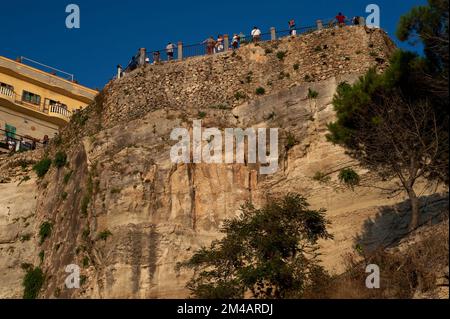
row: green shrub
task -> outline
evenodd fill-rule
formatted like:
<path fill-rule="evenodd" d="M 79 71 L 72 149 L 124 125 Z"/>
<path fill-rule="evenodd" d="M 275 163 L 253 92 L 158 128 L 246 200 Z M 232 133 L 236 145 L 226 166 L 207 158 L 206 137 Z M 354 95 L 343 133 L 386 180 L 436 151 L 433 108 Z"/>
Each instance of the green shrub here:
<path fill-rule="evenodd" d="M 310 75 L 308 74 L 307 73 L 304 77 L 304 81 L 307 82 L 313 81 L 312 80 L 312 79 Z"/>
<path fill-rule="evenodd" d="M 119 188 L 112 188 L 110 192 L 112 194 L 119 194 L 121 191 L 121 189 Z"/>
<path fill-rule="evenodd" d="M 61 198 L 64 200 L 66 200 L 68 195 L 68 193 L 66 192 L 62 192 L 61 194 Z"/>
<path fill-rule="evenodd" d="M 80 286 L 82 286 L 86 283 L 87 279 L 86 275 L 80 275 Z"/>
<path fill-rule="evenodd" d="M 85 267 L 85 268 L 89 266 L 90 261 L 88 256 L 85 256 L 83 259 L 82 264 L 83 262 L 83 267 Z"/>
<path fill-rule="evenodd" d="M 89 227 L 87 227 L 83 230 L 82 235 L 83 240 L 87 240 L 86 241 L 89 239 L 90 231 Z"/>
<path fill-rule="evenodd" d="M 60 151 L 55 154 L 55 157 L 53 163 L 57 168 L 60 168 L 66 165 L 67 161 L 67 154 L 64 152 Z"/>
<path fill-rule="evenodd" d="M 265 54 L 269 54 L 273 53 L 273 50 L 270 48 L 266 48 L 265 50 Z"/>
<path fill-rule="evenodd" d="M 44 158 L 33 166 L 33 169 L 36 173 L 39 178 L 40 178 L 44 177 L 50 168 L 52 161 L 50 158 L 46 157 Z"/>
<path fill-rule="evenodd" d="M 203 111 L 199 111 L 198 113 L 198 117 L 201 119 L 205 118 L 207 114 L 207 113 Z"/>
<path fill-rule="evenodd" d="M 216 105 L 212 105 L 208 108 L 212 109 L 223 110 L 228 110 L 232 108 L 229 105 L 225 104 L 218 104 Z"/>
<path fill-rule="evenodd" d="M 43 251 L 41 251 L 38 256 L 39 256 L 40 262 L 40 264 L 42 264 L 44 260 L 45 254 L 45 252 Z"/>
<path fill-rule="evenodd" d="M 20 240 L 23 244 L 23 242 L 28 241 L 31 239 L 32 235 L 30 234 L 25 234 L 20 237 Z"/>
<path fill-rule="evenodd" d="M 276 54 L 277 58 L 281 61 L 284 60 L 285 56 L 286 58 L 287 52 L 288 51 L 278 51 Z"/>
<path fill-rule="evenodd" d="M 41 224 L 39 233 L 40 239 L 40 244 L 42 244 L 51 234 L 53 226 L 53 224 L 47 221 Z"/>
<path fill-rule="evenodd" d="M 243 92 L 236 92 L 234 95 L 234 96 L 236 100 L 244 99 L 248 96 Z"/>
<path fill-rule="evenodd" d="M 106 241 L 108 237 L 112 236 L 112 233 L 108 230 L 104 230 L 106 231 L 103 231 L 99 233 L 97 238 L 99 239 L 97 240 L 102 240 Z"/>
<path fill-rule="evenodd" d="M 71 123 L 72 122 L 80 126 L 84 126 L 87 121 L 89 117 L 88 116 L 84 111 L 82 111 L 74 113 L 71 119 Z"/>
<path fill-rule="evenodd" d="M 300 65 L 297 63 L 296 62 L 293 66 L 294 71 L 295 70 L 299 70 Z"/>
<path fill-rule="evenodd" d="M 330 181 L 331 177 L 326 174 L 322 172 L 318 171 L 318 173 L 317 171 L 313 177 L 313 180 L 315 180 L 319 182 L 324 183 Z"/>
<path fill-rule="evenodd" d="M 90 204 L 91 198 L 90 194 L 85 194 L 87 195 L 83 196 L 81 204 L 81 213 L 83 216 L 87 216 L 87 212 L 89 204 Z"/>
<path fill-rule="evenodd" d="M 258 87 L 255 92 L 257 96 L 258 95 L 264 95 L 265 93 L 265 89 L 262 87 Z"/>
<path fill-rule="evenodd" d="M 339 178 L 340 182 L 344 184 L 353 189 L 354 187 L 358 185 L 360 181 L 360 177 L 359 176 L 354 170 L 350 168 L 346 168 L 346 169 L 341 170 L 339 174 Z"/>
<path fill-rule="evenodd" d="M 289 132 L 286 138 L 286 145 L 285 147 L 287 151 L 291 149 L 297 144 L 297 140 L 296 140 L 295 136 L 294 136 L 290 133 Z"/>
<path fill-rule="evenodd" d="M 310 88 L 308 90 L 308 98 L 310 99 L 314 99 L 318 97 L 319 95 L 319 93 L 317 91 L 313 90 Z"/>
<path fill-rule="evenodd" d="M 67 173 L 65 175 L 63 180 L 64 184 L 66 184 L 67 185 L 73 173 L 72 169 L 71 171 L 70 171 Z"/>
<path fill-rule="evenodd" d="M 45 278 L 43 271 L 38 267 L 34 268 L 32 268 L 32 267 L 28 269 L 26 274 L 23 280 L 22 284 L 24 287 L 23 299 L 36 299 L 42 286 L 44 282 Z"/>

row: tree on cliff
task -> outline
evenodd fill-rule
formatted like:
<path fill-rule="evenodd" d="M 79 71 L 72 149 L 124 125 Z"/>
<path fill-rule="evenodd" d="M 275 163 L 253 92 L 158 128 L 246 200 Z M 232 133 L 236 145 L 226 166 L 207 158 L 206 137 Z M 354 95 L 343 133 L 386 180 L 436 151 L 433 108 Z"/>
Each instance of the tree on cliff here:
<path fill-rule="evenodd" d="M 318 265 L 317 242 L 320 238 L 326 239 L 332 237 L 326 230 L 327 221 L 324 217 L 324 210 L 309 210 L 309 205 L 304 198 L 296 194 L 289 194 L 282 199 L 272 201 L 262 208 L 257 209 L 249 203 L 242 207 L 242 214 L 236 218 L 226 220 L 221 230 L 225 235 L 223 239 L 213 242 L 209 248 L 203 248 L 198 251 L 187 261 L 177 265 L 178 269 L 183 267 L 195 270 L 194 276 L 187 285 L 194 297 L 205 299 L 226 299 L 243 298 L 245 293 L 250 292 L 254 298 L 282 298 L 299 297 L 304 291 L 313 286 L 317 281 L 327 277 L 326 272 Z"/>
<path fill-rule="evenodd" d="M 359 160 L 361 164 L 379 173 L 384 178 L 395 176 L 399 178 L 401 188 L 405 190 L 411 201 L 412 218 L 410 225 L 411 230 L 418 226 L 420 219 L 419 199 L 414 188 L 416 181 L 420 178 L 424 178 L 430 182 L 443 182 L 448 184 L 448 92 L 448 0 L 429 0 L 429 6 L 415 8 L 401 19 L 398 31 L 401 40 L 411 39 L 416 34 L 424 43 L 426 56 L 423 58 L 411 52 L 397 51 L 392 57 L 390 66 L 383 75 L 377 74 L 373 69 L 353 85 L 345 83 L 340 84 L 333 101 L 337 116 L 337 121 L 328 125 L 329 132 L 328 139 L 333 142 L 344 145 L 349 151 L 350 155 Z"/>

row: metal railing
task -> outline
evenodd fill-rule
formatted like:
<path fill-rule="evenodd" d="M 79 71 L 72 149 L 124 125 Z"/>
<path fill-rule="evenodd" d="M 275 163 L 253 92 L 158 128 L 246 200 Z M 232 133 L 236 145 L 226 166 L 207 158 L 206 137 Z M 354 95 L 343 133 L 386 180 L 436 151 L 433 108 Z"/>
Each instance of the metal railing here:
<path fill-rule="evenodd" d="M 224 52 L 228 50 L 233 50 L 232 41 L 232 36 L 225 36 L 223 50 L 218 50 L 217 46 L 208 46 L 207 41 L 199 42 L 201 43 L 185 44 L 179 42 L 177 46 L 181 46 L 181 52 L 176 48 L 174 51 L 173 59 L 169 59 L 167 55 L 166 49 L 150 51 L 146 53 L 147 61 L 152 64 L 164 63 L 170 61 L 179 61 L 188 58 L 199 56 L 210 55 Z M 267 42 L 291 36 L 298 36 L 310 33 L 322 29 L 337 27 L 339 25 L 334 17 L 329 19 L 318 19 L 315 25 L 277 31 L 275 28 L 271 28 L 270 32 L 262 33 L 256 42 L 252 35 L 246 35 L 241 32 L 239 35 L 240 39 L 238 47 L 251 43 L 258 42 Z M 133 60 L 128 63 L 126 68 L 123 69 L 123 73 L 127 73 L 135 69 L 140 65 L 137 62 L 139 56 L 139 52 Z M 346 22 L 350 22 L 352 20 L 347 18 Z M 117 75 L 112 78 L 117 80 Z"/>
<path fill-rule="evenodd" d="M 39 139 L 29 136 L 25 136 L 17 134 L 14 132 L 7 131 L 0 128 L 0 148 L 7 149 L 11 151 L 24 151 L 33 150 L 38 148 L 42 148 L 44 145 Z"/>
<path fill-rule="evenodd" d="M 36 61 L 22 56 L 19 58 L 21 63 L 27 62 L 30 64 L 37 65 L 43 68 L 47 69 L 46 71 L 49 73 L 61 77 L 72 82 L 74 81 L 74 75 L 61 70 L 55 68 Z M 51 70 L 48 72 L 47 70 Z"/>

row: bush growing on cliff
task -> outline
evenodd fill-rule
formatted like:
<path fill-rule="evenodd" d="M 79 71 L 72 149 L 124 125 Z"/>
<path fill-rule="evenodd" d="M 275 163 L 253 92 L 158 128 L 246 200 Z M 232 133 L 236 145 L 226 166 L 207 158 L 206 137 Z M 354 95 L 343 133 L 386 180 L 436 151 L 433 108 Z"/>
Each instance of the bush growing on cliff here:
<path fill-rule="evenodd" d="M 50 158 L 46 157 L 44 158 L 33 166 L 33 169 L 36 173 L 39 178 L 40 178 L 44 177 L 50 168 L 52 161 Z"/>
<path fill-rule="evenodd" d="M 319 95 L 320 94 L 316 91 L 310 88 L 308 90 L 308 99 L 316 99 Z"/>
<path fill-rule="evenodd" d="M 281 61 L 284 60 L 285 56 L 286 58 L 287 52 L 288 51 L 278 51 L 276 54 L 277 58 Z"/>
<path fill-rule="evenodd" d="M 58 168 L 60 168 L 66 165 L 67 161 L 67 155 L 65 152 L 61 151 L 55 154 L 55 157 L 53 161 L 54 165 Z"/>
<path fill-rule="evenodd" d="M 43 271 L 39 267 L 33 268 L 34 267 L 29 267 L 25 276 L 23 280 L 22 284 L 24 288 L 23 298 L 26 299 L 36 299 L 42 286 L 44 282 L 45 278 Z"/>
<path fill-rule="evenodd" d="M 97 237 L 99 240 L 103 240 L 106 241 L 111 235 L 112 237 L 112 233 L 108 230 L 107 230 L 100 232 Z"/>
<path fill-rule="evenodd" d="M 259 87 L 255 90 L 255 94 L 261 96 L 259 95 L 264 95 L 265 93 L 265 89 L 263 87 Z"/>
<path fill-rule="evenodd" d="M 314 285 L 317 278 L 328 275 L 318 263 L 316 251 L 318 240 L 332 238 L 326 229 L 328 222 L 324 216 L 324 210 L 311 210 L 306 200 L 298 194 L 289 194 L 282 198 L 271 201 L 259 210 L 249 203 L 242 206 L 242 214 L 238 217 L 226 220 L 223 225 L 221 232 L 225 235 L 223 239 L 214 241 L 209 248 L 204 247 L 198 251 L 188 260 L 177 265 L 178 269 L 185 267 L 195 270 L 195 274 L 187 286 L 196 298 L 243 298 L 245 292 L 251 292 L 253 298 L 299 298 L 305 290 Z"/>
<path fill-rule="evenodd" d="M 346 169 L 341 170 L 338 177 L 341 183 L 342 183 L 353 189 L 354 187 L 358 185 L 360 181 L 360 177 L 359 176 L 354 170 L 350 168 L 346 168 Z"/>
<path fill-rule="evenodd" d="M 53 224 L 47 221 L 41 224 L 39 232 L 40 240 L 40 244 L 42 244 L 51 234 L 53 228 Z"/>

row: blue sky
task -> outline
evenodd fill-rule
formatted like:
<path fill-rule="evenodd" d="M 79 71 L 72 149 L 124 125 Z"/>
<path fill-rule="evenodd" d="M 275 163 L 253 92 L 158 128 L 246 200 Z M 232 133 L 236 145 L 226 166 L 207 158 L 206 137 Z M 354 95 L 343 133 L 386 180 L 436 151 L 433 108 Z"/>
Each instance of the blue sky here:
<path fill-rule="evenodd" d="M 394 37 L 399 17 L 414 6 L 425 4 L 427 0 L 350 0 L 346 1 L 316 0 L 311 1 L 271 0 L 186 1 L 130 0 L 125 1 L 111 0 L 42 0 L 38 1 L 24 0 L 20 1 L 2 1 L 0 12 L 0 28 L 2 35 L 0 55 L 12 58 L 24 56 L 75 74 L 75 78 L 82 84 L 95 88 L 102 88 L 115 73 L 115 65 L 120 64 L 125 65 L 140 46 L 152 50 L 163 49 L 168 41 L 176 42 L 181 40 L 185 43 L 197 43 L 211 35 L 215 36 L 220 33 L 249 33 L 253 26 L 257 25 L 266 33 L 271 26 L 286 30 L 288 20 L 294 17 L 299 27 L 314 25 L 317 18 L 329 19 L 335 16 L 338 11 L 342 11 L 346 16 L 365 15 L 365 9 L 368 4 L 375 3 L 381 8 L 381 27 Z M 64 8 L 71 3 L 79 5 L 81 13 L 81 29 L 66 29 L 65 22 L 67 15 Z M 404 48 L 411 48 L 406 44 L 397 43 Z"/>

